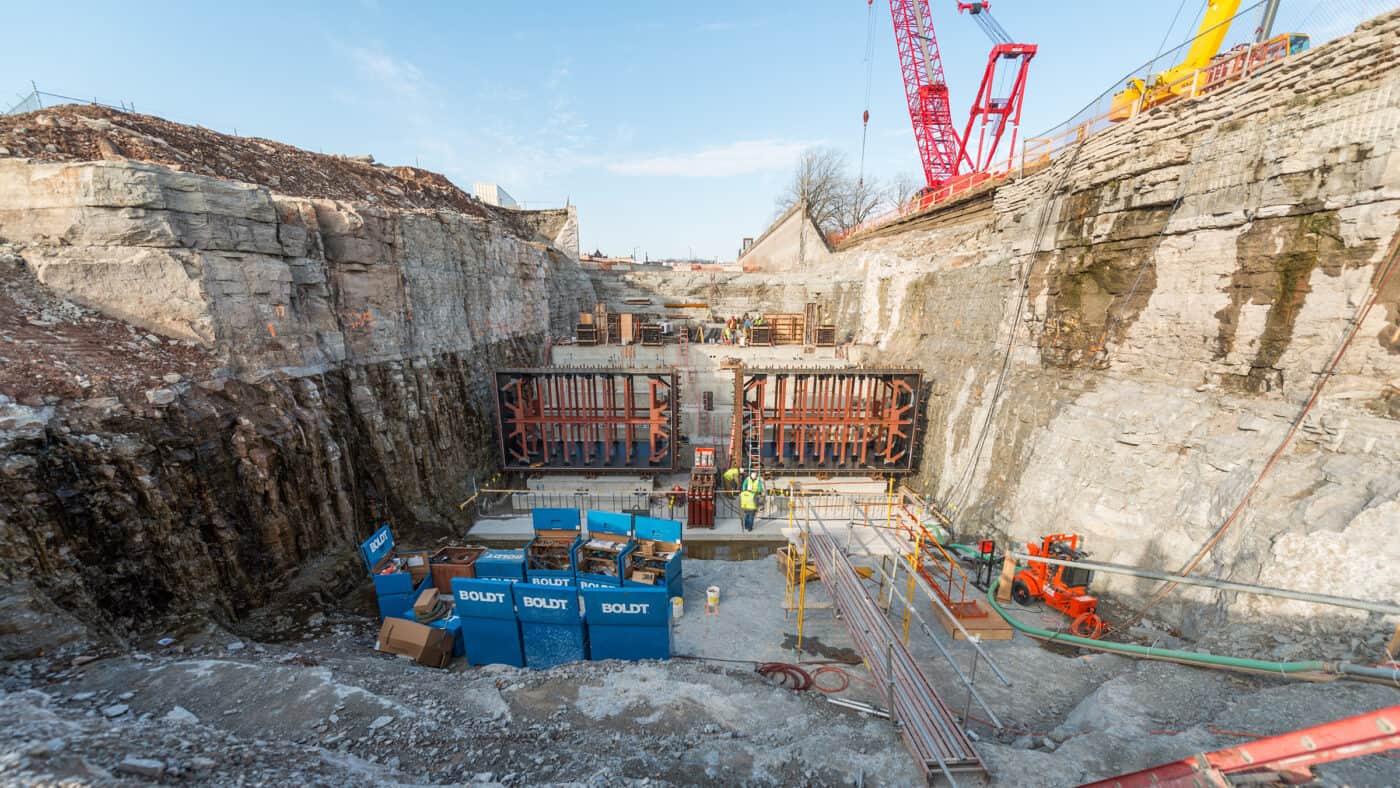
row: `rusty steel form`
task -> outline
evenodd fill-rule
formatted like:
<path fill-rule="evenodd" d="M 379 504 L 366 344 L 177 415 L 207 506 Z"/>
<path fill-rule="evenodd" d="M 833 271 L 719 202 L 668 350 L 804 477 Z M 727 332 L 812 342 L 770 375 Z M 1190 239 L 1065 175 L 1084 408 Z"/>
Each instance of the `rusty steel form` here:
<path fill-rule="evenodd" d="M 742 384 L 737 386 L 736 415 L 743 423 L 742 446 L 759 445 L 762 467 L 768 470 L 838 474 L 905 473 L 913 470 L 916 425 L 918 419 L 921 372 L 907 369 L 744 369 L 735 373 L 742 376 Z"/>
<path fill-rule="evenodd" d="M 499 443 L 504 470 L 591 472 L 672 472 L 678 469 L 676 442 L 679 431 L 676 372 L 601 368 L 498 369 L 495 374 Z"/>

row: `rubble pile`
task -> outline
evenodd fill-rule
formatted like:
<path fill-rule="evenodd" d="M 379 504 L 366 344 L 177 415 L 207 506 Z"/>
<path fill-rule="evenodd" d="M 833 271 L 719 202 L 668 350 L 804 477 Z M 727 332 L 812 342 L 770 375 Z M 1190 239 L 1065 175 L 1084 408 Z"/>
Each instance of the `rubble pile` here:
<path fill-rule="evenodd" d="M 449 210 L 481 217 L 503 213 L 474 199 L 440 174 L 412 167 L 389 167 L 376 163 L 371 156 L 336 156 L 316 153 L 267 139 L 230 135 L 153 116 L 120 111 L 98 105 L 62 105 L 24 114 L 0 117 L 0 155 L 56 162 L 136 160 L 162 164 L 179 171 L 262 185 L 282 195 L 372 203 L 387 208 Z"/>

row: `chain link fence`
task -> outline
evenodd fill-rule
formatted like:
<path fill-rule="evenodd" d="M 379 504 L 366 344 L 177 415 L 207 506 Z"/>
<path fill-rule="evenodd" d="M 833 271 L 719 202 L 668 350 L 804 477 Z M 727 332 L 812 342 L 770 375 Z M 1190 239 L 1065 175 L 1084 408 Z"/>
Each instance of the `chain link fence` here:
<path fill-rule="evenodd" d="M 1021 170 L 1041 167 L 1074 144 L 1148 108 L 1129 87 L 1134 84 L 1168 90 L 1172 97 L 1199 97 L 1245 77 L 1262 66 L 1352 32 L 1362 22 L 1400 7 L 1400 0 L 1325 0 L 1281 3 L 1267 41 L 1256 44 L 1268 2 L 1257 0 L 1243 8 L 1226 22 L 1196 34 L 1131 70 L 1066 120 L 1039 135 L 1027 138 L 1022 145 Z M 1216 27 L 1227 28 L 1219 56 L 1205 68 L 1172 75 L 1197 40 L 1222 33 Z M 1184 0 L 1182 8 L 1199 7 L 1194 17 L 1183 21 L 1189 31 L 1198 25 L 1206 3 Z M 1172 74 L 1168 83 L 1159 82 L 1159 75 Z M 1243 42 L 1226 49 L 1230 41 Z"/>
<path fill-rule="evenodd" d="M 1020 159 L 1009 171 L 965 173 L 950 180 L 934 191 L 925 193 L 858 226 L 829 236 L 834 245 L 904 218 L 923 213 L 965 193 L 992 188 L 1000 179 L 1039 169 L 1081 141 L 1158 104 L 1180 97 L 1200 97 L 1246 77 L 1270 63 L 1349 33 L 1365 21 L 1400 8 L 1400 0 L 1297 0 L 1280 4 L 1268 40 L 1257 44 L 1268 0 L 1254 0 L 1228 20 L 1205 31 L 1193 32 L 1190 37 L 1134 68 L 1068 118 L 1040 134 L 1023 140 Z M 1221 34 L 1225 27 L 1220 55 L 1202 69 L 1177 69 L 1197 39 Z M 1175 29 L 1196 31 L 1206 9 L 1208 0 L 1182 0 L 1177 15 L 1163 40 L 1163 47 Z M 1149 99 L 1141 100 L 1144 91 L 1126 90 L 1130 84 L 1145 88 Z M 1158 75 L 1167 75 L 1165 84 Z"/>
<path fill-rule="evenodd" d="M 41 110 L 45 108 L 63 104 L 86 104 L 100 106 L 127 112 L 134 112 L 134 104 L 129 105 L 124 103 L 115 105 L 99 101 L 95 98 L 86 99 L 41 91 L 36 88 L 0 114 L 1 115 L 16 115 Z"/>

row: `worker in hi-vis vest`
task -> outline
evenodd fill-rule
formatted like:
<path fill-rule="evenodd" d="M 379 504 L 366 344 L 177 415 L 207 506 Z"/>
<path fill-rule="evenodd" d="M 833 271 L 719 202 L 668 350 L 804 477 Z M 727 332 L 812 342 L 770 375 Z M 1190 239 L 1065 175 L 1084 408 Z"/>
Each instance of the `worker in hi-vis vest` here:
<path fill-rule="evenodd" d="M 752 491 L 759 495 L 763 495 L 765 491 L 764 485 L 759 471 L 756 469 L 751 469 L 743 484 L 743 490 L 748 491 Z"/>
<path fill-rule="evenodd" d="M 722 477 L 726 491 L 736 491 L 739 487 L 739 480 L 741 472 L 739 466 L 735 465 L 724 472 Z"/>
<path fill-rule="evenodd" d="M 740 494 L 739 500 L 743 518 L 743 527 L 744 531 L 749 532 L 753 530 L 755 518 L 758 506 L 757 498 L 757 494 L 754 490 L 745 489 Z"/>

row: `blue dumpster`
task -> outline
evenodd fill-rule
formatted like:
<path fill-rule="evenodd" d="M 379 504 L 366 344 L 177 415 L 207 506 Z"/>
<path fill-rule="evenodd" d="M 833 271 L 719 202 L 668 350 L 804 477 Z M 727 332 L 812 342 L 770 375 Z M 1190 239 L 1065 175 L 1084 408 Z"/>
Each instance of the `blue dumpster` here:
<path fill-rule="evenodd" d="M 510 580 L 524 582 L 525 578 L 523 549 L 490 549 L 480 555 L 475 564 L 477 578 L 489 578 Z"/>
<path fill-rule="evenodd" d="M 519 622 L 516 615 L 512 588 L 516 583 L 498 579 L 482 579 L 454 578 L 451 583 L 456 614 L 460 618 L 462 639 L 468 661 L 471 665 L 505 664 L 523 667 L 525 663 Z"/>
<path fill-rule="evenodd" d="M 374 583 L 380 617 L 402 617 L 413 605 L 419 591 L 431 584 L 429 570 L 428 551 L 398 551 L 390 529 L 386 523 L 360 546 L 361 556 Z"/>
<path fill-rule="evenodd" d="M 627 555 L 632 548 L 631 536 L 633 515 L 629 514 L 587 510 L 585 517 L 588 534 L 577 543 L 573 551 L 574 566 L 579 587 L 620 587 L 625 573 Z"/>
<path fill-rule="evenodd" d="M 513 588 L 524 643 L 525 663 L 528 667 L 543 669 L 570 662 L 587 659 L 587 644 L 582 613 L 577 589 L 552 587 L 517 583 Z"/>
<path fill-rule="evenodd" d="M 634 547 L 628 555 L 628 570 L 623 584 L 627 586 L 658 586 L 666 588 L 669 596 L 683 596 L 682 559 L 682 525 L 680 521 L 637 516 L 634 519 Z"/>
<path fill-rule="evenodd" d="M 575 583 L 575 573 L 573 565 L 573 551 L 582 534 L 579 510 L 567 508 L 543 508 L 532 510 L 533 537 L 524 549 L 527 583 L 559 587 L 573 587 Z"/>
<path fill-rule="evenodd" d="M 591 660 L 613 659 L 630 660 L 655 659 L 669 659 L 671 654 L 670 597 L 664 587 L 629 586 L 621 588 L 585 588 L 580 590 L 586 611 Z"/>

